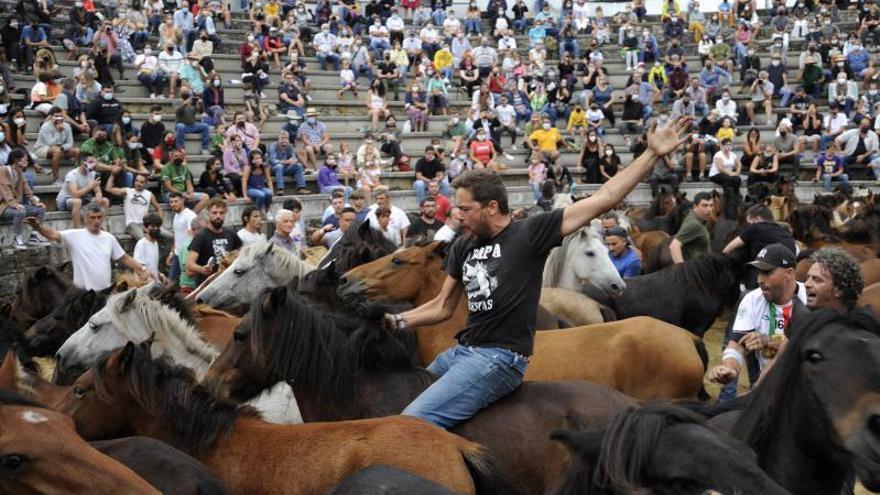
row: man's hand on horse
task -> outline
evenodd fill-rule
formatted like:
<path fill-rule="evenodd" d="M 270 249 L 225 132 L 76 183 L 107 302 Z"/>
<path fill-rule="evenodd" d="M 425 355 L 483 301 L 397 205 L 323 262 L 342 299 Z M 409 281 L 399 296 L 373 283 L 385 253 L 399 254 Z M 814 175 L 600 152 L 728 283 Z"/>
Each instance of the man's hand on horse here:
<path fill-rule="evenodd" d="M 744 347 L 749 351 L 754 351 L 763 349 L 765 344 L 764 340 L 760 334 L 756 332 L 750 332 L 739 340 L 739 344 Z"/>
<path fill-rule="evenodd" d="M 656 120 L 653 124 L 648 134 L 648 148 L 660 158 L 675 151 L 678 147 L 689 139 L 691 135 L 689 131 L 691 124 L 690 118 L 686 116 L 682 116 L 677 119 L 666 123 L 663 127 L 658 128 Z"/>
<path fill-rule="evenodd" d="M 717 365 L 710 370 L 707 377 L 710 382 L 721 384 L 725 384 L 729 383 L 737 378 L 737 372 L 732 367 L 725 365 Z"/>

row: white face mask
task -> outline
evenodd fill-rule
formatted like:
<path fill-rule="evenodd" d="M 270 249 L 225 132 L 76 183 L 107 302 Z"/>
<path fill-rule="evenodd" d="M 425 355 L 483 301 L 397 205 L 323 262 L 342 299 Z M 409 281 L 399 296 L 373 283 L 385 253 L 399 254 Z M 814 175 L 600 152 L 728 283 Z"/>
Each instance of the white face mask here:
<path fill-rule="evenodd" d="M 131 122 L 131 118 L 129 117 L 122 117 L 121 120 L 123 124 L 128 124 Z"/>
<path fill-rule="evenodd" d="M 24 118 L 16 118 L 12 121 L 18 126 L 22 126 L 25 125 L 25 121 L 26 122 Z"/>
<path fill-rule="evenodd" d="M 608 156 L 612 156 L 613 154 L 613 150 L 612 150 L 608 149 L 610 150 L 605 150 L 605 155 Z"/>
<path fill-rule="evenodd" d="M 252 35 L 248 35 L 247 39 L 249 42 L 253 42 L 255 39 L 256 38 Z"/>
<path fill-rule="evenodd" d="M 549 123 L 543 123 L 542 125 L 543 129 L 548 130 L 551 128 L 551 124 Z"/>
<path fill-rule="evenodd" d="M 152 120 L 156 123 L 160 122 L 162 119 L 162 115 L 160 114 L 153 114 L 152 116 Z"/>
<path fill-rule="evenodd" d="M 589 136 L 588 139 L 591 142 L 595 142 L 597 139 L 597 137 L 595 136 Z"/>
<path fill-rule="evenodd" d="M 145 48 L 144 51 L 144 55 L 146 56 L 150 56 L 152 54 L 152 50 L 148 48 Z"/>
<path fill-rule="evenodd" d="M 781 61 L 779 60 L 774 60 L 771 62 L 773 66 L 779 66 L 781 63 Z"/>

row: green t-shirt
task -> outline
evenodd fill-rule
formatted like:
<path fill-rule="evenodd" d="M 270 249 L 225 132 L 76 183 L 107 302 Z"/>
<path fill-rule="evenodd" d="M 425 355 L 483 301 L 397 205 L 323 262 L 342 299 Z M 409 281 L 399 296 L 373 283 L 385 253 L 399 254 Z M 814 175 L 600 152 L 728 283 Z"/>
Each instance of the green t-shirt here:
<path fill-rule="evenodd" d="M 702 220 L 693 213 L 690 213 L 683 222 L 678 232 L 675 237 L 682 245 L 682 254 L 685 261 L 692 259 L 700 255 L 710 253 L 710 235 Z"/>
<path fill-rule="evenodd" d="M 102 144 L 98 144 L 92 137 L 84 142 L 80 147 L 80 153 L 84 154 L 88 153 L 94 155 L 99 162 L 108 165 L 112 165 L 116 159 L 126 160 L 124 150 L 114 145 L 109 139 Z"/>
<path fill-rule="evenodd" d="M 190 245 L 193 239 L 191 236 L 184 243 L 180 253 L 179 261 L 181 265 L 181 272 L 179 282 L 179 287 L 188 287 L 194 289 L 196 288 L 196 282 L 194 278 L 187 276 L 185 266 L 189 251 Z"/>
<path fill-rule="evenodd" d="M 179 166 L 174 165 L 173 162 L 166 163 L 161 171 L 162 191 L 164 193 L 171 192 L 165 187 L 165 182 L 170 179 L 171 184 L 177 191 L 182 193 L 186 191 L 186 181 L 188 180 L 192 181 L 192 174 L 186 163 L 183 163 Z"/>

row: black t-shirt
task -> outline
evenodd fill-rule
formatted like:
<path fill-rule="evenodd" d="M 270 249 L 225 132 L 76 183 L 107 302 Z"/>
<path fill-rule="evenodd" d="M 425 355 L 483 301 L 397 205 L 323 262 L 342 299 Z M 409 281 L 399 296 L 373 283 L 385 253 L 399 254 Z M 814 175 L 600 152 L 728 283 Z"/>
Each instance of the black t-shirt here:
<path fill-rule="evenodd" d="M 428 223 L 423 220 L 421 216 L 411 221 L 409 228 L 407 230 L 407 238 L 416 238 L 423 237 L 428 241 L 432 241 L 437 231 L 445 225 L 435 218 L 433 223 Z"/>
<path fill-rule="evenodd" d="M 205 227 L 199 234 L 195 236 L 190 245 L 190 252 L 197 252 L 198 256 L 196 262 L 199 266 L 207 265 L 210 258 L 214 258 L 213 262 L 218 263 L 223 256 L 232 251 L 239 249 L 242 245 L 241 239 L 231 229 L 225 228 L 219 233 L 215 233 Z M 200 274 L 194 278 L 199 285 L 206 277 Z"/>
<path fill-rule="evenodd" d="M 803 98 L 795 96 L 792 100 L 792 104 L 795 109 L 804 111 L 808 109 L 813 102 L 813 98 L 806 94 Z"/>
<path fill-rule="evenodd" d="M 781 243 L 790 249 L 793 254 L 797 252 L 794 238 L 790 233 L 777 223 L 764 221 L 748 225 L 739 236 L 749 250 L 749 261 L 756 259 L 759 252 L 768 245 L 776 243 Z M 747 288 L 751 290 L 757 287 L 757 270 L 753 267 L 747 266 L 748 270 L 744 282 Z"/>
<path fill-rule="evenodd" d="M 444 172 L 445 168 L 441 160 L 436 158 L 433 160 L 429 161 L 424 158 L 422 158 L 417 161 L 415 168 L 415 172 L 420 173 L 427 179 L 433 179 L 440 173 Z"/>
<path fill-rule="evenodd" d="M 463 235 L 453 243 L 444 269 L 450 276 L 463 283 L 468 302 L 468 315 L 466 327 L 455 336 L 462 345 L 484 347 L 501 347 L 527 356 L 532 354 L 536 324 L 536 316 L 542 285 L 541 281 L 546 258 L 551 248 L 561 245 L 562 237 L 560 231 L 564 211 L 560 209 L 549 213 L 539 214 L 518 222 L 512 222 L 495 238 L 479 241 Z"/>

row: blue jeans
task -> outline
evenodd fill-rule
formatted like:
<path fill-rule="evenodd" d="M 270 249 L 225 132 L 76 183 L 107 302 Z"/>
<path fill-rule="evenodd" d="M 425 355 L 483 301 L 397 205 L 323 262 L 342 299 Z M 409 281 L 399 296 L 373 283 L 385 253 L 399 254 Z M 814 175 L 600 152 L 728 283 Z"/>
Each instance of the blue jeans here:
<path fill-rule="evenodd" d="M 181 268 L 178 256 L 175 253 L 172 257 L 172 261 L 169 267 L 168 278 L 171 283 L 175 284 L 179 284 L 179 280 L 181 273 Z"/>
<path fill-rule="evenodd" d="M 829 193 L 832 189 L 832 181 L 836 178 L 829 174 L 822 174 L 823 189 Z M 841 187 L 845 189 L 848 184 L 848 176 L 845 172 L 836 177 L 839 182 Z"/>
<path fill-rule="evenodd" d="M 468 347 L 460 345 L 455 345 L 438 356 L 427 368 L 431 372 L 436 374 L 440 377 L 410 404 L 405 409 L 401 414 L 417 417 L 443 428 L 448 429 L 468 419 L 481 410 L 515 390 L 522 382 L 528 363 L 525 357 L 506 349 L 497 348 Z"/>
<path fill-rule="evenodd" d="M 482 29 L 481 28 L 481 19 L 466 19 L 464 28 L 465 35 L 472 34 L 470 33 L 477 34 L 481 34 Z"/>
<path fill-rule="evenodd" d="M 22 223 L 25 217 L 35 217 L 40 220 L 42 220 L 45 214 L 45 209 L 34 205 L 29 202 L 23 204 L 24 208 L 20 209 L 9 207 L 5 208 L 0 216 L 0 219 L 11 219 L 13 224 L 13 232 L 15 236 L 20 236 L 22 233 Z"/>
<path fill-rule="evenodd" d="M 302 164 L 296 163 L 291 165 L 278 164 L 272 167 L 272 169 L 275 179 L 275 186 L 279 189 L 284 189 L 284 176 L 290 176 L 294 177 L 297 187 L 301 189 L 305 188 L 305 182 Z"/>
<path fill-rule="evenodd" d="M 317 57 L 320 63 L 321 70 L 327 70 L 327 62 L 332 63 L 335 71 L 340 71 L 340 59 L 338 55 L 334 53 L 318 53 Z"/>
<path fill-rule="evenodd" d="M 268 188 L 251 188 L 249 187 L 247 191 L 248 196 L 252 199 L 257 207 L 263 210 L 268 210 L 271 205 L 272 199 L 272 191 Z"/>
<path fill-rule="evenodd" d="M 426 194 L 428 183 L 424 181 L 420 180 L 415 180 L 413 183 L 413 187 L 416 193 L 417 200 L 417 204 L 421 204 L 422 200 L 426 197 Z M 450 188 L 448 178 L 444 176 L 443 180 L 440 183 L 440 193 L 448 197 L 450 193 Z"/>
<path fill-rule="evenodd" d="M 374 52 L 376 59 L 381 60 L 383 55 L 383 50 L 391 50 L 391 43 L 387 40 L 383 39 L 381 40 L 374 40 L 370 42 L 370 46 Z"/>
<path fill-rule="evenodd" d="M 338 185 L 334 186 L 322 186 L 320 189 L 321 194 L 330 195 L 333 191 L 338 190 L 342 190 L 344 193 L 344 199 L 347 203 L 352 192 L 352 188 L 349 186 Z"/>
<path fill-rule="evenodd" d="M 179 148 L 185 148 L 185 134 L 190 133 L 196 133 L 201 134 L 202 140 L 201 148 L 205 151 L 209 150 L 210 146 L 210 127 L 204 123 L 198 122 L 197 123 L 186 125 L 188 124 L 178 123 L 175 125 L 176 135 L 176 146 Z"/>

